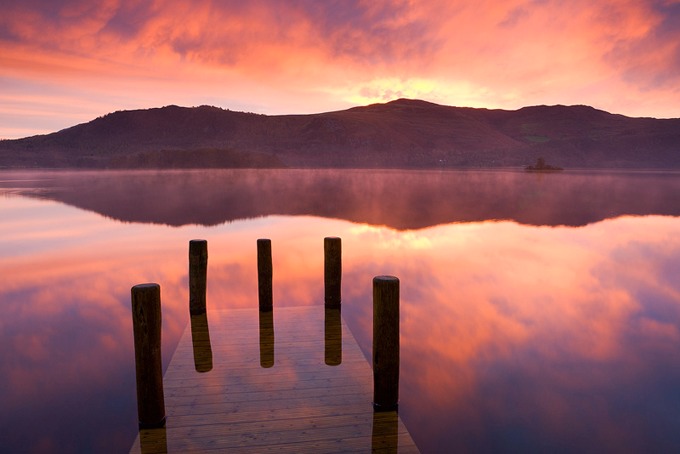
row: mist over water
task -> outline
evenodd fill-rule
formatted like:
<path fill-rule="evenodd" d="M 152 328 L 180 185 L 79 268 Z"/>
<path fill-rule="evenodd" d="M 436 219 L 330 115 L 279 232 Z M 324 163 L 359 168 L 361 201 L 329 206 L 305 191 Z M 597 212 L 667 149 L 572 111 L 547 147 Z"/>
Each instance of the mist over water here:
<path fill-rule="evenodd" d="M 5 384 L 0 394 L 5 410 L 0 418 L 0 446 L 12 452 L 127 451 L 137 430 L 129 287 L 147 281 L 161 284 L 163 305 L 163 360 L 166 367 L 188 322 L 187 251 L 190 238 L 208 239 L 208 321 L 211 309 L 257 308 L 256 239 L 272 238 L 274 270 L 274 307 L 323 305 L 323 237 L 336 235 L 343 239 L 343 316 L 368 359 L 371 351 L 371 278 L 381 273 L 401 278 L 401 416 L 422 452 L 461 451 L 673 451 L 680 443 L 675 422 L 680 418 L 680 219 L 680 184 L 676 175 L 643 173 L 539 175 L 508 171 L 486 172 L 314 171 L 58 172 L 0 174 L 0 304 L 4 312 L 0 324 L 0 376 Z"/>
<path fill-rule="evenodd" d="M 577 171 L 554 174 L 528 173 L 516 170 L 474 171 L 330 170 L 235 170 L 146 171 L 8 172 L 11 177 L 3 184 L 16 193 L 53 200 L 102 214 L 115 220 L 180 226 L 190 224 L 210 226 L 232 221 L 272 215 L 309 215 L 391 227 L 399 230 L 416 229 L 447 223 L 495 220 L 509 220 L 531 225 L 583 225 L 626 214 L 641 215 L 651 214 L 680 215 L 680 180 L 678 172 L 625 172 Z"/>

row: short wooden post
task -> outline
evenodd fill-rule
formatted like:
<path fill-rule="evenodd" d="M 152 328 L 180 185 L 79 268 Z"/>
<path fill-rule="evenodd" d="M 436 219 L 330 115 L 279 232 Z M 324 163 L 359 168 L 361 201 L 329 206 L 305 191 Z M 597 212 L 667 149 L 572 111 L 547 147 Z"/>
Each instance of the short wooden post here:
<path fill-rule="evenodd" d="M 373 351 L 374 393 L 374 411 L 392 411 L 397 409 L 398 404 L 400 351 L 399 326 L 399 279 L 393 276 L 378 276 L 373 279 Z"/>
<path fill-rule="evenodd" d="M 139 429 L 163 427 L 165 423 L 165 413 L 162 374 L 161 343 L 161 310 L 160 285 L 153 283 L 135 285 L 131 290 L 131 296 L 135 353 Z"/>
<path fill-rule="evenodd" d="M 326 237 L 324 240 L 324 273 L 325 295 L 325 307 L 340 307 L 341 303 L 341 288 L 342 266 L 341 238 L 335 237 Z"/>
<path fill-rule="evenodd" d="M 207 276 L 207 269 L 208 253 L 206 240 L 191 240 L 189 244 L 189 279 L 190 301 L 190 315 L 198 315 L 206 313 L 206 298 Z"/>
<path fill-rule="evenodd" d="M 271 311 L 273 307 L 273 292 L 272 285 L 273 271 L 272 260 L 271 239 L 257 239 L 257 246 L 258 281 L 259 307 L 259 311 Z"/>

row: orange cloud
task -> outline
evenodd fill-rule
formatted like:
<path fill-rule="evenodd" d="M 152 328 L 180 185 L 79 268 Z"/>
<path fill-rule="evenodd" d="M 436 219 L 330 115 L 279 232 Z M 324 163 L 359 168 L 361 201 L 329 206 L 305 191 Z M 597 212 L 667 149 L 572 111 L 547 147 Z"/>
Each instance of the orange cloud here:
<path fill-rule="evenodd" d="M 113 110 L 175 104 L 191 105 L 212 104 L 229 108 L 270 113 L 316 112 L 400 97 L 418 97 L 445 104 L 508 108 L 537 104 L 588 104 L 617 113 L 652 116 L 679 116 L 677 20 L 680 15 L 678 2 L 662 1 L 622 2 L 618 0 L 565 2 L 516 0 L 506 2 L 393 1 L 324 3 L 308 0 L 284 4 L 263 0 L 253 2 L 158 0 L 154 2 L 64 0 L 57 2 L 11 0 L 0 19 L 0 78 L 19 85 L 16 96 L 27 99 L 24 120 L 4 135 L 45 122 L 40 115 L 33 115 L 32 95 L 47 97 L 40 110 L 50 111 L 56 107 L 49 99 L 65 99 L 73 107 L 63 126 L 70 126 L 74 117 L 89 121 L 95 108 L 99 115 Z"/>

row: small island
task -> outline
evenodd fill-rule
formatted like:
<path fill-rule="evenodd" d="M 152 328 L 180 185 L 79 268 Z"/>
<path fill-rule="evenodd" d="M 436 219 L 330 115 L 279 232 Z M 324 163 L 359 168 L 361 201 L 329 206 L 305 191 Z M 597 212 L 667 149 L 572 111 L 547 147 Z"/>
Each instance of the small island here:
<path fill-rule="evenodd" d="M 525 167 L 525 171 L 538 172 L 550 172 L 563 171 L 563 168 L 546 164 L 544 158 L 539 157 L 535 165 Z"/>

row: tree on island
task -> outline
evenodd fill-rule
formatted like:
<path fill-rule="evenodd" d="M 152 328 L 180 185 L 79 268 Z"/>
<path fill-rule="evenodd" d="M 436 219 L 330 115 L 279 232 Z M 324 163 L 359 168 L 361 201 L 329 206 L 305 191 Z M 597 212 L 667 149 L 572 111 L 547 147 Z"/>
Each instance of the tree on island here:
<path fill-rule="evenodd" d="M 535 165 L 531 166 L 531 165 L 526 167 L 525 170 L 530 171 L 559 171 L 564 170 L 563 168 L 546 164 L 544 157 L 539 157 Z"/>

